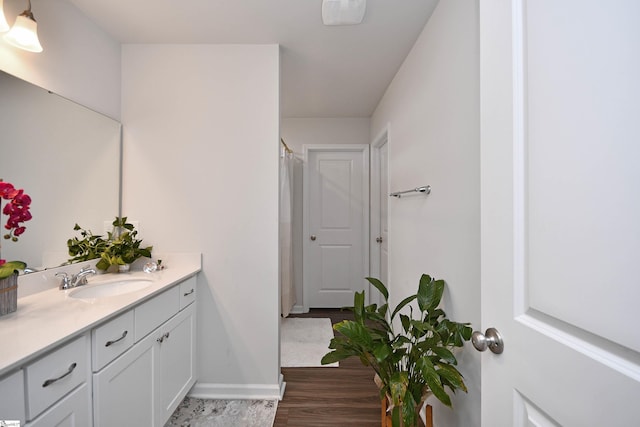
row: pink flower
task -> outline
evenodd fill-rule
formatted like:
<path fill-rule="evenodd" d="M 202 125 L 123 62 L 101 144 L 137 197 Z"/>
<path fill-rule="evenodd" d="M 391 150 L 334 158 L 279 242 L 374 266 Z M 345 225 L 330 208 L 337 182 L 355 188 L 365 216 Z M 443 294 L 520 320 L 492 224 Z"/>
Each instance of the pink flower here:
<path fill-rule="evenodd" d="M 0 197 L 9 201 L 2 210 L 3 214 L 9 216 L 4 228 L 10 231 L 3 237 L 17 241 L 17 237 L 21 235 L 25 232 L 26 228 L 23 223 L 33 218 L 29 210 L 31 202 L 30 195 L 25 194 L 23 189 L 16 189 L 12 184 L 4 182 L 0 180 Z"/>
<path fill-rule="evenodd" d="M 0 266 L 4 265 L 6 262 L 6 260 L 2 259 L 0 259 Z"/>
<path fill-rule="evenodd" d="M 15 189 L 13 185 L 9 183 L 0 182 L 0 194 L 2 198 L 7 199 L 7 200 L 12 199 L 17 195 L 19 191 Z"/>
<path fill-rule="evenodd" d="M 19 205 L 27 207 L 31 204 L 31 199 L 29 195 L 25 194 L 22 189 L 21 189 L 14 199 L 16 203 L 21 204 Z"/>
<path fill-rule="evenodd" d="M 0 195 L 1 197 L 5 197 L 5 194 L 9 191 L 14 189 L 13 185 L 12 184 L 0 181 Z"/>

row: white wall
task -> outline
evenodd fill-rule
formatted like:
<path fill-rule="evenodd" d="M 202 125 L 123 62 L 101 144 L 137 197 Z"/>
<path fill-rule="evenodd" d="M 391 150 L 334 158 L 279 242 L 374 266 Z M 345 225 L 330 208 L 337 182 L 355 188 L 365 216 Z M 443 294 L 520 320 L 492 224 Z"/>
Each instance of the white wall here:
<path fill-rule="evenodd" d="M 392 298 L 397 302 L 417 289 L 418 279 L 423 272 L 447 281 L 444 309 L 452 320 L 472 322 L 477 329 L 480 324 L 480 216 L 479 153 L 479 82 L 478 1 L 448 0 L 440 2 L 419 38 L 372 116 L 371 135 L 378 135 L 389 125 L 389 178 L 391 191 L 408 189 L 427 184 L 432 186 L 432 195 L 389 200 L 389 281 Z M 458 393 L 453 400 L 454 411 L 434 402 L 434 424 L 440 426 L 480 426 L 480 354 L 468 343 L 458 359 L 469 390 L 468 394 Z"/>
<path fill-rule="evenodd" d="M 173 251 L 202 252 L 204 269 L 198 278 L 198 363 L 200 379 L 195 392 L 212 397 L 253 396 L 277 397 L 279 392 L 278 231 L 279 98 L 279 47 L 275 45 L 122 45 L 122 118 L 124 129 L 124 178 L 123 213 L 133 220 L 139 220 L 141 231 L 158 253 Z"/>
<path fill-rule="evenodd" d="M 369 128 L 371 123 L 369 118 L 283 118 L 281 122 L 281 136 L 295 154 L 292 181 L 293 190 L 292 195 L 293 203 L 292 224 L 293 232 L 292 236 L 294 275 L 294 283 L 296 295 L 296 303 L 294 307 L 295 312 L 303 311 L 303 177 L 304 145 L 313 144 L 368 144 L 370 140 Z"/>
<path fill-rule="evenodd" d="M 32 53 L 13 47 L 0 38 L 0 69 L 8 73 L 42 87 L 116 119 L 120 119 L 120 43 L 111 38 L 78 10 L 75 6 L 64 0 L 32 0 L 32 11 L 38 23 L 38 36 L 44 51 L 40 53 Z M 4 9 L 9 25 L 13 24 L 15 17 L 25 9 L 26 1 L 4 1 Z"/>

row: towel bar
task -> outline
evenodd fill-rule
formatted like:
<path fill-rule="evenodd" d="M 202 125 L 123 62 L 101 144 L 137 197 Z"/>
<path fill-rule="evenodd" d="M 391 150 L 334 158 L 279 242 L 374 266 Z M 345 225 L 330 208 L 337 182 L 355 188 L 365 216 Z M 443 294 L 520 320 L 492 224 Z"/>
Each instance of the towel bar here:
<path fill-rule="evenodd" d="M 390 193 L 389 197 L 393 197 L 400 198 L 402 194 L 417 192 L 419 193 L 423 193 L 426 195 L 430 194 L 432 188 L 428 185 L 425 186 L 419 187 L 413 189 L 402 191 Z"/>

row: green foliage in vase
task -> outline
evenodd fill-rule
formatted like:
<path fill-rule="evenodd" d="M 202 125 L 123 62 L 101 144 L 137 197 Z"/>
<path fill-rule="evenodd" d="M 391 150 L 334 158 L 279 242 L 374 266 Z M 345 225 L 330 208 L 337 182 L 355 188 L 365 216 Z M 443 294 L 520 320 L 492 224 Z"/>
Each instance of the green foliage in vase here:
<path fill-rule="evenodd" d="M 130 264 L 141 257 L 151 257 L 152 246 L 142 247 L 142 239 L 137 238 L 138 233 L 133 224 L 127 222 L 127 217 L 116 217 L 112 224 L 113 226 L 113 231 L 109 232 L 106 239 L 99 235 L 94 235 L 91 231 L 83 229 L 76 224 L 74 230 L 80 230 L 82 239 L 75 237 L 67 241 L 70 256 L 69 262 L 79 262 L 99 258 L 97 262 L 96 267 L 101 270 L 106 270 L 113 265 L 121 265 Z"/>
<path fill-rule="evenodd" d="M 356 355 L 365 366 L 371 366 L 379 378 L 381 398 L 389 397 L 391 401 L 393 426 L 415 426 L 418 420 L 417 409 L 424 401 L 425 394 L 430 392 L 448 407 L 452 405 L 447 389 L 454 393 L 458 390 L 468 391 L 462 376 L 456 367 L 457 360 L 452 350 L 456 347 L 461 347 L 471 338 L 472 329 L 469 323 L 460 323 L 449 320 L 443 310 L 439 307 L 445 287 L 444 280 L 436 280 L 423 273 L 416 294 L 406 297 L 390 312 L 388 303 L 389 293 L 384 284 L 376 278 L 366 278 L 370 283 L 380 291 L 385 301 L 379 308 L 376 304 L 365 306 L 365 291 L 355 293 L 354 306 L 348 308 L 354 312 L 354 320 L 345 320 L 332 326 L 340 334 L 332 339 L 329 346 L 331 351 L 322 358 L 322 364 L 329 364 Z M 401 332 L 394 331 L 394 320 L 400 323 Z M 414 300 L 418 309 L 414 310 Z"/>

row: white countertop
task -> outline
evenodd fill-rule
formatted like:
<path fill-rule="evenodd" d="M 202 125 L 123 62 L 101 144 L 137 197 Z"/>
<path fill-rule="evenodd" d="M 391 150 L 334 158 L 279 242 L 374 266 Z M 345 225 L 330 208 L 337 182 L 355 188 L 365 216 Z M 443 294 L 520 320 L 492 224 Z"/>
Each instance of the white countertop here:
<path fill-rule="evenodd" d="M 78 336 L 105 321 L 156 295 L 175 284 L 198 273 L 201 269 L 200 256 L 192 257 L 173 261 L 166 269 L 150 273 L 138 272 L 106 274 L 89 277 L 89 283 L 106 281 L 111 278 L 140 278 L 154 281 L 150 286 L 134 292 L 91 300 L 76 299 L 67 296 L 72 290 L 60 290 L 56 287 L 41 291 L 18 299 L 16 312 L 0 317 L 0 376 L 22 366 L 29 361 L 36 358 L 72 337 Z"/>

